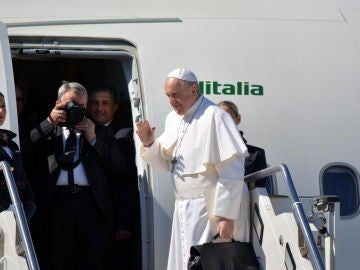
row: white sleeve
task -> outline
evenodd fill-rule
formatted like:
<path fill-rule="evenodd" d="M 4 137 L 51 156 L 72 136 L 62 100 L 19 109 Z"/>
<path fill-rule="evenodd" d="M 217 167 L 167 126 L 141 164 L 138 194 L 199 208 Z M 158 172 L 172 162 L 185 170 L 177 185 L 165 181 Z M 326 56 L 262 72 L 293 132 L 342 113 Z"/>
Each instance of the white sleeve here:
<path fill-rule="evenodd" d="M 216 191 L 214 201 L 214 206 L 213 215 L 230 219 L 237 219 L 240 209 L 240 203 L 242 198 L 242 194 L 244 187 L 244 156 L 233 155 L 232 157 L 226 160 L 215 165 L 215 167 L 218 173 L 219 177 L 216 187 Z"/>
<path fill-rule="evenodd" d="M 157 170 L 166 172 L 169 171 L 169 161 L 170 160 L 166 159 L 166 155 L 164 155 L 163 150 L 160 144 L 156 139 L 153 144 L 149 147 L 146 147 L 142 146 L 141 149 L 140 153 L 143 159 L 152 167 Z"/>

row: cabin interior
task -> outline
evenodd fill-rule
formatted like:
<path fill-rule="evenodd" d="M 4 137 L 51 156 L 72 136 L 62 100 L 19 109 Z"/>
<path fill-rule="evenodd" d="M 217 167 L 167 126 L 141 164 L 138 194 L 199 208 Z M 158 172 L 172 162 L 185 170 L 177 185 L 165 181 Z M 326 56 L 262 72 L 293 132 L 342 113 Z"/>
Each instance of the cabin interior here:
<path fill-rule="evenodd" d="M 120 49 L 115 51 L 106 49 L 86 50 L 79 48 L 63 49 L 55 49 L 51 46 L 43 46 L 44 41 L 13 38 L 10 41 L 15 85 L 21 88 L 24 94 L 24 110 L 21 115 L 26 119 L 30 119 L 33 123 L 42 121 L 48 116 L 54 106 L 57 99 L 57 92 L 63 81 L 74 82 L 80 82 L 88 91 L 97 86 L 104 85 L 115 90 L 116 96 L 116 100 L 119 106 L 115 121 L 120 121 L 124 126 L 133 127 L 131 107 L 128 86 L 131 75 L 125 73 L 131 69 L 132 57 L 128 54 Z M 140 264 L 141 258 L 141 246 L 139 241 L 138 247 L 135 247 L 136 265 Z"/>
<path fill-rule="evenodd" d="M 86 59 L 66 58 L 32 57 L 17 57 L 13 59 L 13 67 L 15 84 L 22 88 L 25 93 L 25 109 L 24 113 L 29 114 L 37 113 L 41 121 L 47 116 L 55 104 L 57 97 L 57 92 L 63 81 L 73 82 L 72 81 L 81 83 L 85 88 L 89 90 L 97 85 L 106 85 L 115 89 L 117 94 L 116 98 L 120 105 L 117 118 L 130 126 L 132 125 L 131 109 L 127 85 L 124 75 L 121 60 L 115 59 Z"/>

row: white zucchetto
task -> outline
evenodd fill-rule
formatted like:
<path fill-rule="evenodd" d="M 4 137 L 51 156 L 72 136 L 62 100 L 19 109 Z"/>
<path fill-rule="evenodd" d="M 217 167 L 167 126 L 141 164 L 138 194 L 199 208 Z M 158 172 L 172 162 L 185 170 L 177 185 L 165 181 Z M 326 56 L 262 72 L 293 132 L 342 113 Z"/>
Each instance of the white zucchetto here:
<path fill-rule="evenodd" d="M 181 80 L 193 82 L 197 82 L 198 81 L 196 75 L 191 71 L 185 68 L 176 68 L 167 75 L 167 78 L 176 78 Z"/>

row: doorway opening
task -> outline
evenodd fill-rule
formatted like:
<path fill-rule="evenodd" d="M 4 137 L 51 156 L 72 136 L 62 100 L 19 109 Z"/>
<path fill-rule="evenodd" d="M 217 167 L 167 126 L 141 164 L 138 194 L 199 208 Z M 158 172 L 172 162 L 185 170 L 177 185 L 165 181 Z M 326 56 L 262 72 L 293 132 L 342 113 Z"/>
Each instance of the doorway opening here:
<path fill-rule="evenodd" d="M 134 93 L 138 100 L 140 94 L 134 88 L 134 73 L 138 84 L 136 60 L 136 48 L 130 43 L 120 40 L 97 40 L 81 38 L 10 37 L 10 43 L 15 84 L 23 93 L 23 100 L 16 100 L 23 102 L 23 108 L 21 115 L 18 111 L 18 117 L 26 119 L 30 124 L 24 132 L 28 133 L 32 127 L 46 118 L 56 103 L 58 89 L 64 81 L 71 82 L 78 82 L 90 90 L 100 85 L 110 87 L 115 93 L 115 99 L 119 108 L 114 119 L 122 126 L 132 128 L 134 122 L 132 102 L 135 98 L 128 93 Z M 140 234 L 143 224 L 139 224 L 139 240 L 136 244 L 134 250 L 136 263 L 140 270 L 145 259 L 141 257 L 148 252 L 142 252 L 141 237 L 148 237 Z M 25 159 L 24 161 L 27 172 L 31 170 Z M 38 189 L 36 182 L 33 187 L 36 195 Z M 22 134 L 20 129 L 20 146 Z M 141 110 L 138 103 L 137 108 Z M 31 172 L 27 174 L 31 177 Z"/>

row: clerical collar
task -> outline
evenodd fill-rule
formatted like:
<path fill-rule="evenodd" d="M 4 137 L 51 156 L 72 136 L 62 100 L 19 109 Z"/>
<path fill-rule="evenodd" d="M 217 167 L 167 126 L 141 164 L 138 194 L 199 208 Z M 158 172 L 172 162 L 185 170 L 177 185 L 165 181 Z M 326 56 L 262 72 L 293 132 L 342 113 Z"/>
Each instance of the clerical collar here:
<path fill-rule="evenodd" d="M 200 95 L 198 99 L 196 101 L 189 109 L 185 114 L 183 118 L 186 121 L 188 121 L 190 118 L 191 120 L 194 113 L 195 113 L 201 104 L 204 97 L 203 95 Z"/>

